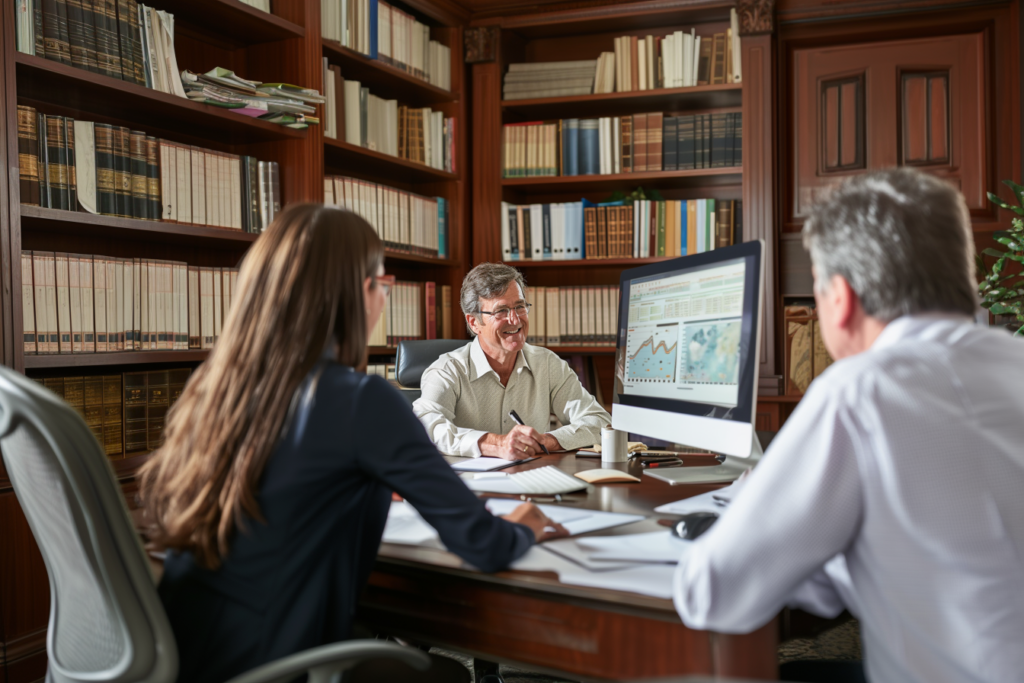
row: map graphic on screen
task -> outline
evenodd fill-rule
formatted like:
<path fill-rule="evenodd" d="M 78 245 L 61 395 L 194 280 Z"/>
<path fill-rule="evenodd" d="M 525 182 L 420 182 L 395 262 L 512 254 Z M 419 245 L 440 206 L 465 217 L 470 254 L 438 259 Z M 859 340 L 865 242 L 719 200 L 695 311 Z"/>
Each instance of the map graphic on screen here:
<path fill-rule="evenodd" d="M 739 360 L 741 321 L 737 320 L 686 324 L 684 333 L 686 348 L 682 380 L 689 381 L 734 384 L 738 383 L 739 375 Z"/>

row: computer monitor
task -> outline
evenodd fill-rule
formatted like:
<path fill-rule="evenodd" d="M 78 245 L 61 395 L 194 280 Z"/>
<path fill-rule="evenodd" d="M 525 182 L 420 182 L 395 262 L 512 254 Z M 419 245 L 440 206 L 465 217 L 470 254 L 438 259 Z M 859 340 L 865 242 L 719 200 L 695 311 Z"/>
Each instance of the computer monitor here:
<path fill-rule="evenodd" d="M 693 468 L 664 468 L 644 472 L 675 483 L 704 483 L 733 480 L 761 454 L 754 430 L 762 307 L 763 243 L 758 240 L 623 271 L 621 277 L 612 425 L 616 429 L 728 455 L 720 466 Z"/>

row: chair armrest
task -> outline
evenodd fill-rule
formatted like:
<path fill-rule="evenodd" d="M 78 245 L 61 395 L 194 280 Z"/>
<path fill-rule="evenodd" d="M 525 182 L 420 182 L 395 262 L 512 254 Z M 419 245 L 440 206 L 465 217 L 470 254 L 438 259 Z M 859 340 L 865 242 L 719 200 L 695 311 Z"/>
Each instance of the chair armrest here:
<path fill-rule="evenodd" d="M 375 659 L 393 659 L 398 660 L 417 670 L 426 670 L 432 662 L 427 654 L 417 649 L 377 640 L 364 639 L 330 644 L 306 650 L 266 664 L 234 678 L 226 683 L 283 683 L 304 672 L 309 674 L 308 683 L 328 683 L 334 674 L 352 667 L 364 660 Z"/>

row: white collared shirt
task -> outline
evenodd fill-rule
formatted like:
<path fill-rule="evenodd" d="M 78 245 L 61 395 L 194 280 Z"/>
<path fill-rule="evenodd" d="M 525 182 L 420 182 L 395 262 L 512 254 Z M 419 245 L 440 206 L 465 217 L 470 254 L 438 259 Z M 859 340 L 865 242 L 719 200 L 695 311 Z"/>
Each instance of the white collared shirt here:
<path fill-rule="evenodd" d="M 765 623 L 787 603 L 830 617 L 847 607 L 860 619 L 869 680 L 890 683 L 999 682 L 1024 680 L 1024 342 L 1002 331 L 980 327 L 963 318 L 922 314 L 890 322 L 868 351 L 833 364 L 812 386 L 722 518 L 687 552 L 675 575 L 675 605 L 689 627 L 727 632 L 747 632 Z"/>
<path fill-rule="evenodd" d="M 413 405 L 413 410 L 440 451 L 447 454 L 474 457 L 480 457 L 479 439 L 487 433 L 506 434 L 516 425 L 508 413 L 514 409 L 526 424 L 541 433 L 548 433 L 550 413 L 554 413 L 564 426 L 551 433 L 566 450 L 601 443 L 600 430 L 610 422 L 610 416 L 583 387 L 575 373 L 564 360 L 546 348 L 526 344 L 517 356 L 516 363 L 506 386 L 502 386 L 497 372 L 492 369 L 477 338 L 465 346 L 442 356 L 424 371 L 421 380 L 421 396 Z"/>

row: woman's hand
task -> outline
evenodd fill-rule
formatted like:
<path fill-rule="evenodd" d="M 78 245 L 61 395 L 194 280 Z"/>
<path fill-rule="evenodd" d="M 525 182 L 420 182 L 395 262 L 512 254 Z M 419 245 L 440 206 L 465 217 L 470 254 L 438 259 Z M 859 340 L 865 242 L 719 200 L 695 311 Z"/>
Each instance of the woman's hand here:
<path fill-rule="evenodd" d="M 518 506 L 510 513 L 502 518 L 509 521 L 525 525 L 532 530 L 538 543 L 552 539 L 565 537 L 569 536 L 569 532 L 560 524 L 552 522 L 536 505 L 527 502 Z"/>

